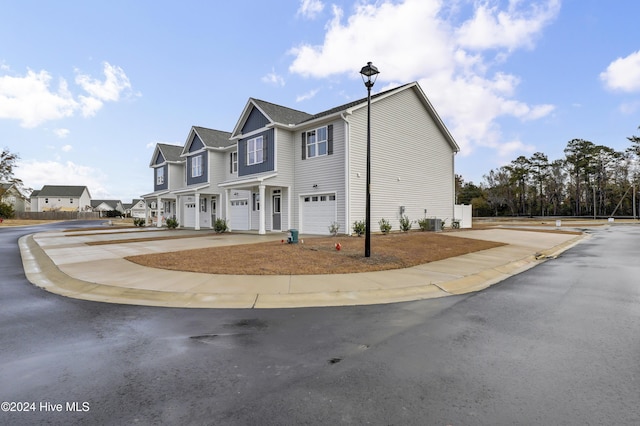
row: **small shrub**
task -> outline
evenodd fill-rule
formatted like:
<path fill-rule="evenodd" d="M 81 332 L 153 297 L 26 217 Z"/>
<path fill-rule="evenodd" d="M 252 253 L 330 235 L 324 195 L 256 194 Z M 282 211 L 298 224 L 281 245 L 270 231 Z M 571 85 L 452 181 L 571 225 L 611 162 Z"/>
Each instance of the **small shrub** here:
<path fill-rule="evenodd" d="M 406 214 L 400 218 L 400 230 L 404 232 L 408 232 L 411 228 L 412 227 L 412 223 Z"/>
<path fill-rule="evenodd" d="M 169 218 L 167 219 L 166 220 L 166 224 L 169 229 L 173 229 L 177 228 L 179 224 L 177 220 L 174 218 Z"/>
<path fill-rule="evenodd" d="M 329 228 L 330 233 L 334 236 L 336 236 L 337 235 L 340 228 L 340 224 L 339 223 L 334 221 L 328 228 Z"/>
<path fill-rule="evenodd" d="M 12 205 L 5 203 L 0 203 L 0 218 L 5 219 L 9 219 L 13 218 L 15 213 Z"/>
<path fill-rule="evenodd" d="M 389 221 L 384 218 L 381 218 L 379 222 L 380 230 L 383 234 L 388 234 L 392 228 L 392 227 Z"/>
<path fill-rule="evenodd" d="M 214 231 L 217 233 L 223 233 L 227 231 L 228 231 L 228 227 L 227 220 L 222 218 L 219 218 L 215 220 L 214 227 Z"/>
<path fill-rule="evenodd" d="M 366 225 L 364 221 L 355 221 L 352 227 L 353 232 L 359 237 L 366 233 Z"/>
<path fill-rule="evenodd" d="M 144 227 L 146 224 L 146 220 L 142 218 L 134 218 L 133 221 L 134 226 L 139 227 Z"/>
<path fill-rule="evenodd" d="M 428 231 L 429 229 L 429 220 L 426 218 L 422 218 L 424 219 L 419 219 L 417 222 L 421 231 Z"/>

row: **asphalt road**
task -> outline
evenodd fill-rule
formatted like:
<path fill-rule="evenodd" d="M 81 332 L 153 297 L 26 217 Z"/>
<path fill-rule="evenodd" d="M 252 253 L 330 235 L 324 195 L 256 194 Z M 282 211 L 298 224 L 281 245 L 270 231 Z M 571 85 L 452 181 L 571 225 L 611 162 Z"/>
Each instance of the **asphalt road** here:
<path fill-rule="evenodd" d="M 194 310 L 111 305 L 64 298 L 33 287 L 24 277 L 17 242 L 19 236 L 35 231 L 31 228 L 0 228 L 0 401 L 4 401 L 0 425 L 39 424 L 141 424 L 292 425 L 312 424 L 437 425 L 529 425 L 640 424 L 640 265 L 638 261 L 640 226 L 616 226 L 595 231 L 593 237 L 553 260 L 476 294 L 408 303 L 359 307 L 276 310 Z"/>

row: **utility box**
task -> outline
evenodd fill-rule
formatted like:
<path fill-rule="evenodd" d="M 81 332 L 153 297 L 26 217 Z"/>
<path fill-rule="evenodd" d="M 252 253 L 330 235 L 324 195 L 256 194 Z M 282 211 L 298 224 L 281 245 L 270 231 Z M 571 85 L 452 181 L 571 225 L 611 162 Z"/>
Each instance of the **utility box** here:
<path fill-rule="evenodd" d="M 431 231 L 438 232 L 442 231 L 442 220 L 440 219 L 435 218 L 431 219 L 428 219 L 428 230 Z"/>
<path fill-rule="evenodd" d="M 298 230 L 296 229 L 291 229 L 290 228 L 289 233 L 287 240 L 288 243 L 291 244 L 293 243 L 296 244 L 298 243 Z"/>

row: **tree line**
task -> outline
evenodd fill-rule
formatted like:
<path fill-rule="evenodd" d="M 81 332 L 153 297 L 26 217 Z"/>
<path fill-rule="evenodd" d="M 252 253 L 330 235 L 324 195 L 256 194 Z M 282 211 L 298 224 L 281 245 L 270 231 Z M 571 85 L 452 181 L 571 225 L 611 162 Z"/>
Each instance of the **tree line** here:
<path fill-rule="evenodd" d="M 472 204 L 475 216 L 632 216 L 640 213 L 634 209 L 633 202 L 636 190 L 640 190 L 640 136 L 629 136 L 630 146 L 623 152 L 582 139 L 571 139 L 564 150 L 564 158 L 550 161 L 545 153 L 537 152 L 529 157 L 519 156 L 509 164 L 490 171 L 479 185 L 464 181 L 461 176 L 456 175 L 456 202 L 460 204 Z"/>

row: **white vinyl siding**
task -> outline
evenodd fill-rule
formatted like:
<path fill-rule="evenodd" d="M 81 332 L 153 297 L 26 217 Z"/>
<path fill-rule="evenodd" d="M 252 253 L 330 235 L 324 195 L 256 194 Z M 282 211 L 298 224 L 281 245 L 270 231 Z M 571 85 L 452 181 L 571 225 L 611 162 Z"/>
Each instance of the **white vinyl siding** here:
<path fill-rule="evenodd" d="M 302 160 L 301 131 L 296 132 L 294 137 L 295 155 L 295 182 L 292 212 L 294 228 L 299 227 L 303 200 L 301 199 L 301 195 L 324 195 L 330 193 L 336 196 L 335 208 L 336 212 L 334 220 L 340 224 L 340 232 L 347 232 L 351 228 L 346 225 L 345 218 L 345 128 L 343 120 L 337 120 L 309 129 L 304 129 L 305 132 L 333 124 L 333 154 L 320 157 Z M 328 233 L 328 228 L 323 233 Z"/>
<path fill-rule="evenodd" d="M 453 150 L 412 88 L 380 100 L 372 104 L 371 127 L 371 215 L 372 231 L 379 231 L 378 221 L 383 217 L 389 220 L 394 230 L 399 230 L 400 206 L 404 206 L 406 215 L 413 221 L 425 216 L 446 219 L 448 224 L 453 216 L 454 197 L 453 188 Z M 366 106 L 355 111 L 351 118 L 350 172 L 351 188 L 351 222 L 365 218 L 366 152 L 366 130 L 367 110 Z"/>

